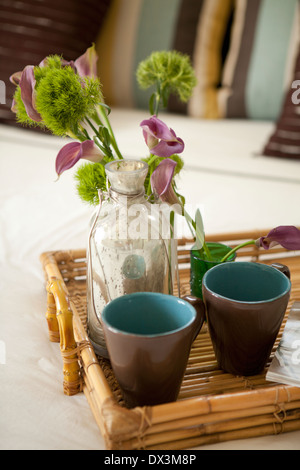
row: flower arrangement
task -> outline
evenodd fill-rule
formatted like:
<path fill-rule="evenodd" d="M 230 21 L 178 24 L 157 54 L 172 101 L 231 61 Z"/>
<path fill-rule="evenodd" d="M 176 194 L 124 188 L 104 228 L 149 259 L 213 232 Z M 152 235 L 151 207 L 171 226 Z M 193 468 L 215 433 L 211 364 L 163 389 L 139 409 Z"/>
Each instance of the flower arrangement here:
<path fill-rule="evenodd" d="M 97 75 L 97 55 L 93 44 L 85 53 L 74 61 L 67 61 L 59 55 L 48 56 L 35 66 L 29 64 L 23 70 L 12 75 L 10 79 L 16 86 L 12 107 L 18 122 L 30 126 L 37 126 L 47 129 L 57 136 L 70 137 L 75 141 L 65 144 L 57 155 L 55 167 L 58 176 L 75 165 L 80 160 L 88 160 L 89 164 L 82 164 L 75 174 L 78 193 L 82 200 L 92 205 L 99 204 L 98 190 L 106 190 L 105 164 L 110 161 L 123 159 L 109 119 L 110 108 L 105 104 L 100 81 Z M 145 192 L 152 203 L 158 198 L 171 205 L 177 204 L 180 213 L 185 217 L 195 240 L 196 246 L 209 261 L 211 256 L 205 240 L 203 221 L 198 209 L 194 219 L 186 212 L 184 197 L 177 192 L 176 178 L 185 164 L 179 155 L 184 151 L 184 141 L 158 117 L 160 109 L 166 107 L 171 94 L 176 94 L 182 102 L 188 101 L 196 84 L 196 78 L 189 57 L 176 51 L 157 51 L 139 64 L 136 76 L 141 89 L 155 88 L 149 100 L 150 117 L 142 121 L 140 125 L 150 153 L 144 160 L 148 163 L 149 171 L 145 183 Z M 274 229 L 265 237 L 247 242 L 237 247 L 224 257 L 223 262 L 235 251 L 246 244 L 257 244 L 267 249 L 276 242 L 289 249 L 300 249 L 300 231 L 294 226 L 282 226 Z"/>
<path fill-rule="evenodd" d="M 16 114 L 17 121 L 25 125 L 42 127 L 49 130 L 57 136 L 70 137 L 75 140 L 63 146 L 56 158 L 56 172 L 58 176 L 75 165 L 81 159 L 89 160 L 93 164 L 81 166 L 75 175 L 78 193 L 82 200 L 92 205 L 98 204 L 98 190 L 106 189 L 105 165 L 108 161 L 123 159 L 109 119 L 110 109 L 105 103 L 102 93 L 100 80 L 97 76 L 97 55 L 93 44 L 84 54 L 74 61 L 68 61 L 57 55 L 48 56 L 37 66 L 27 65 L 23 71 L 13 74 L 11 80 L 17 87 L 14 96 L 12 109 Z M 184 150 L 183 140 L 177 137 L 174 131 L 157 118 L 160 108 L 165 106 L 171 93 L 176 93 L 183 102 L 188 100 L 196 83 L 195 75 L 189 57 L 176 51 L 161 51 L 153 53 L 138 66 L 137 79 L 141 87 L 145 89 L 154 86 L 155 90 L 150 98 L 149 105 L 151 117 L 141 123 L 145 141 L 150 151 L 150 155 L 144 159 L 149 165 L 149 173 L 144 186 L 149 199 L 153 193 L 151 185 L 151 175 L 163 159 L 170 159 L 177 164 L 174 176 L 179 173 L 183 166 L 183 160 L 177 155 Z"/>

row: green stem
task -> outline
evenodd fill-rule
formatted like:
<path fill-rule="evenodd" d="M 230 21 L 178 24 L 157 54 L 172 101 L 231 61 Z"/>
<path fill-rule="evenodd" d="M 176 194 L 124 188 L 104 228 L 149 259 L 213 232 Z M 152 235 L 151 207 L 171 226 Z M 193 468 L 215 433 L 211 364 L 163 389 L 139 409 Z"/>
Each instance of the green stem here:
<path fill-rule="evenodd" d="M 86 121 L 92 129 L 97 137 L 100 138 L 98 130 L 97 130 L 91 121 L 87 116 L 85 119 Z"/>
<path fill-rule="evenodd" d="M 114 159 L 112 151 L 110 147 L 106 147 L 104 146 L 102 141 L 101 140 L 98 136 L 95 136 L 94 139 L 95 144 L 96 144 L 103 154 L 104 154 L 110 159 Z M 102 163 L 103 165 L 103 162 Z"/>
<path fill-rule="evenodd" d="M 157 158 L 159 158 L 157 155 L 151 154 L 152 155 L 148 162 L 148 166 L 150 167 L 154 162 Z"/>
<path fill-rule="evenodd" d="M 92 140 L 89 135 L 86 129 L 83 128 L 82 131 L 84 135 L 87 140 Z"/>
<path fill-rule="evenodd" d="M 154 113 L 157 118 L 159 111 L 159 109 L 160 99 L 159 94 L 156 98 L 155 113 Z"/>
<path fill-rule="evenodd" d="M 102 140 L 98 131 L 90 119 L 86 117 L 85 119 L 86 121 L 92 129 L 94 131 L 95 135 L 94 141 L 95 143 L 101 151 L 102 152 L 108 157 L 111 158 L 113 157 L 112 152 L 110 147 L 105 146 Z"/>
<path fill-rule="evenodd" d="M 97 111 L 98 117 L 100 113 L 100 115 L 104 122 L 110 134 L 111 139 L 111 143 L 119 159 L 123 159 L 123 157 L 119 149 L 115 138 L 114 133 L 110 124 L 110 122 L 103 106 L 99 106 L 97 107 Z"/>
<path fill-rule="evenodd" d="M 66 132 L 66 136 L 67 136 L 73 139 L 77 140 L 81 140 L 79 136 L 74 133 L 73 131 L 69 130 Z"/>
<path fill-rule="evenodd" d="M 246 242 L 245 242 L 237 246 L 230 251 L 222 258 L 220 262 L 224 262 L 225 261 L 233 254 L 239 249 L 243 247 L 248 245 L 255 244 L 256 242 L 255 240 L 251 240 Z"/>
<path fill-rule="evenodd" d="M 150 154 L 153 156 L 149 159 L 148 163 L 150 175 L 149 173 L 149 179 L 147 191 L 147 192 L 148 197 L 151 193 L 151 176 L 153 172 L 152 164 L 154 163 L 157 158 L 160 158 L 156 155 Z"/>
<path fill-rule="evenodd" d="M 155 109 L 155 115 L 158 116 L 159 111 L 159 107 L 161 99 L 161 85 L 159 81 L 157 84 L 157 90 L 155 94 L 156 98 Z"/>

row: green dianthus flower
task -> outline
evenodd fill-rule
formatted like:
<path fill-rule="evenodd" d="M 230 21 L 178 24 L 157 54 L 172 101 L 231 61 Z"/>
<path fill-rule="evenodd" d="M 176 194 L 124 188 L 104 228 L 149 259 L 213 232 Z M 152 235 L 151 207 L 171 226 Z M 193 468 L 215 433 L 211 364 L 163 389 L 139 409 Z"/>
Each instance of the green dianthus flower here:
<path fill-rule="evenodd" d="M 146 89 L 156 84 L 157 93 L 161 95 L 165 106 L 170 93 L 176 94 L 182 102 L 187 102 L 191 95 L 196 83 L 195 73 L 190 60 L 189 56 L 176 51 L 158 51 L 152 53 L 149 57 L 140 63 L 137 69 L 137 80 L 139 85 L 142 89 Z"/>
<path fill-rule="evenodd" d="M 104 192 L 107 190 L 106 181 L 105 164 L 112 159 L 105 157 L 104 158 L 101 163 L 85 163 L 80 166 L 75 174 L 75 180 L 77 180 L 77 184 L 76 188 L 79 196 L 83 201 L 93 206 L 99 205 L 99 196 L 98 191 L 100 190 Z"/>
<path fill-rule="evenodd" d="M 95 105 L 100 102 L 102 97 L 101 93 L 99 80 L 89 77 L 81 77 L 75 73 L 71 66 L 61 68 L 51 67 L 40 67 L 37 71 L 37 80 L 35 105 L 37 110 L 42 117 L 43 121 L 47 128 L 57 135 L 65 135 L 77 128 L 79 123 L 94 112 Z"/>

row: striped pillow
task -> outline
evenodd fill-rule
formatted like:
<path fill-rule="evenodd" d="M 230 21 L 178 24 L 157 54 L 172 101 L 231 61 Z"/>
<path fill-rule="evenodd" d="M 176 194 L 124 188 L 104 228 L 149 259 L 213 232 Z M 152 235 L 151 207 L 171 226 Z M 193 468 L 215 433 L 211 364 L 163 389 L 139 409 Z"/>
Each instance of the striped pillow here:
<path fill-rule="evenodd" d="M 293 80 L 293 86 L 287 91 L 282 112 L 277 122 L 274 132 L 270 137 L 263 150 L 263 155 L 268 156 L 289 158 L 296 159 L 300 159 L 300 87 L 300 47 L 299 49 Z"/>
<path fill-rule="evenodd" d="M 103 85 L 103 91 L 107 104 L 113 106 L 143 108 L 147 109 L 151 91 L 139 90 L 135 75 L 138 64 L 154 51 L 161 50 L 175 50 L 190 55 L 195 67 L 198 81 L 195 94 L 187 107 L 175 101 L 175 98 L 170 100 L 169 110 L 197 115 L 203 117 L 216 117 L 218 113 L 217 104 L 217 87 L 221 78 L 223 45 L 235 0 L 200 0 L 196 1 L 186 0 L 114 0 L 96 43 L 97 52 L 99 56 L 98 67 L 98 73 Z"/>
<path fill-rule="evenodd" d="M 236 7 L 234 16 L 230 48 L 225 62 L 222 83 L 218 96 L 220 116 L 226 118 L 243 118 L 276 120 L 279 116 L 286 91 L 291 86 L 293 67 L 295 62 L 299 40 L 299 0 L 236 0 Z"/>

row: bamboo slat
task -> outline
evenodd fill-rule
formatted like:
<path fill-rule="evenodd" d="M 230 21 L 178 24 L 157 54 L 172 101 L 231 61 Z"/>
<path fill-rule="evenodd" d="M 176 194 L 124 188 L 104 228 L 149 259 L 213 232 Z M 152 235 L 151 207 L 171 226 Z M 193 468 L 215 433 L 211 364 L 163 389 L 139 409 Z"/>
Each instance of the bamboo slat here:
<path fill-rule="evenodd" d="M 129 409 L 125 407 L 120 389 L 112 371 L 109 360 L 97 357 L 90 343 L 86 330 L 86 254 L 84 249 L 43 253 L 41 257 L 47 283 L 47 309 L 46 316 L 50 341 L 60 342 L 63 363 L 64 391 L 67 395 L 84 392 L 104 440 L 107 449 L 145 449 L 149 450 L 166 449 L 184 449 L 226 441 L 294 431 L 300 429 L 300 388 L 266 381 L 265 377 L 268 365 L 261 374 L 251 377 L 237 377 L 218 369 L 208 330 L 204 327 L 193 345 L 177 402 L 148 407 Z M 270 363 L 279 342 L 291 307 L 296 300 L 300 300 L 300 252 L 291 252 L 277 247 L 267 251 L 253 246 L 249 246 L 239 252 L 237 262 L 244 259 L 269 264 L 277 261 L 289 266 L 291 272 L 292 290 L 287 312 L 270 358 Z M 178 243 L 178 250 L 180 281 L 180 296 L 190 294 L 189 277 L 189 251 L 192 245 L 192 240 L 181 239 Z M 259 238 L 260 232 L 242 232 L 208 237 L 209 241 L 220 241 L 232 246 L 247 240 Z"/>

